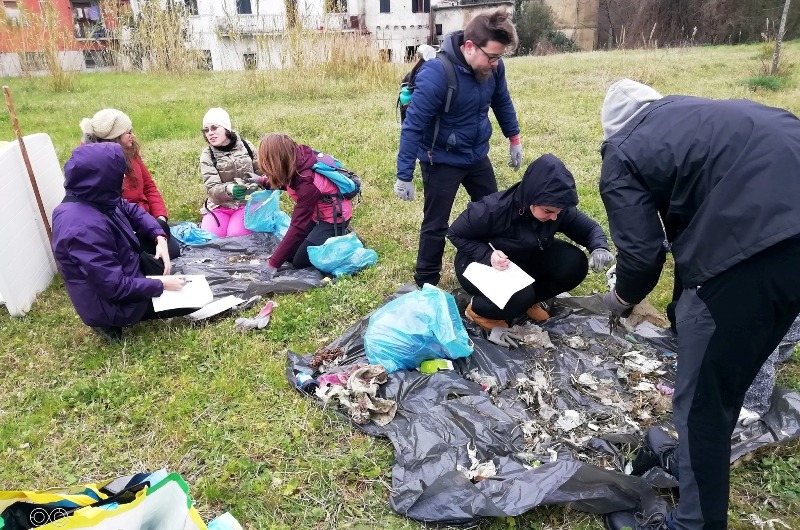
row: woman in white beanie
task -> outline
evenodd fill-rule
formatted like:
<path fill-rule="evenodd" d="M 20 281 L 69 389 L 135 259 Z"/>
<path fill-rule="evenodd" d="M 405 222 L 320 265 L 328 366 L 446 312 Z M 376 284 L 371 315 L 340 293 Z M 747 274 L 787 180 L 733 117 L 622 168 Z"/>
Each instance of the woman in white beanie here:
<path fill-rule="evenodd" d="M 204 117 L 202 131 L 208 146 L 204 148 L 200 156 L 200 169 L 208 197 L 201 211 L 203 215 L 200 228 L 221 237 L 229 237 L 245 235 L 251 233 L 244 225 L 244 215 L 247 195 L 259 189 L 256 173 L 260 173 L 252 147 L 233 130 L 228 113 L 223 108 L 210 108 Z"/>
<path fill-rule="evenodd" d="M 106 142 L 114 142 L 120 144 L 127 160 L 127 168 L 123 181 L 122 198 L 141 207 L 159 222 L 167 236 L 170 259 L 177 258 L 180 254 L 179 242 L 171 237 L 168 222 L 168 212 L 161 194 L 140 155 L 140 145 L 133 132 L 131 119 L 120 110 L 107 108 L 99 111 L 91 118 L 81 119 L 80 127 L 83 134 L 81 143 L 86 144 Z M 143 250 L 151 254 L 156 253 L 153 241 L 148 238 L 139 237 L 139 241 Z"/>

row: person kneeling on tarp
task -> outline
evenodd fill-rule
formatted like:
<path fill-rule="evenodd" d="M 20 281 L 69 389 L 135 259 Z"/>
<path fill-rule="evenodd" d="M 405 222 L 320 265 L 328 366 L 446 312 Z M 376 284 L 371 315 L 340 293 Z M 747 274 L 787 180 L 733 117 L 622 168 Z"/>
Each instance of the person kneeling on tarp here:
<path fill-rule="evenodd" d="M 318 160 L 317 152 L 308 146 L 296 143 L 291 137 L 282 133 L 272 133 L 264 136 L 260 143 L 257 160 L 264 176 L 261 183 L 265 188 L 285 190 L 296 203 L 292 214 L 289 228 L 286 234 L 270 258 L 262 276 L 263 281 L 270 281 L 278 268 L 288 260 L 298 269 L 312 266 L 308 253 L 308 247 L 322 245 L 328 238 L 343 235 L 348 232 L 352 211 L 352 201 L 342 196 L 336 184 L 311 168 Z"/>
<path fill-rule="evenodd" d="M 122 184 L 127 162 L 121 146 L 116 143 L 98 143 L 79 146 L 74 150 L 64 169 L 66 198 L 54 210 L 52 218 L 52 249 L 68 293 L 81 320 L 108 341 L 122 340 L 122 326 L 129 326 L 147 319 L 172 317 L 193 311 L 184 309 L 154 313 L 152 297 L 160 296 L 164 290 L 180 290 L 186 283 L 181 277 L 168 277 L 161 279 L 147 279 L 145 275 L 169 275 L 171 267 L 166 237 L 160 224 L 140 207 L 121 199 Z M 148 237 L 156 241 L 154 257 L 142 252 L 135 234 Z"/>
<path fill-rule="evenodd" d="M 606 236 L 599 224 L 577 209 L 578 197 L 573 176 L 561 161 L 549 153 L 532 162 L 528 167 L 521 181 L 506 190 L 489 195 L 479 201 L 470 203 L 450 227 L 447 236 L 456 248 L 455 271 L 461 286 L 474 297 L 466 310 L 466 317 L 488 331 L 497 327 L 508 328 L 508 322 L 526 313 L 533 321 L 542 321 L 550 317 L 540 303 L 579 285 L 587 275 L 589 266 L 598 271 L 613 261 Z M 511 261 L 533 277 L 535 282 L 515 293 L 501 309 L 464 277 L 464 271 L 474 261 L 504 271 Z M 554 238 L 558 231 L 590 250 L 589 260 L 581 249 L 570 243 Z"/>

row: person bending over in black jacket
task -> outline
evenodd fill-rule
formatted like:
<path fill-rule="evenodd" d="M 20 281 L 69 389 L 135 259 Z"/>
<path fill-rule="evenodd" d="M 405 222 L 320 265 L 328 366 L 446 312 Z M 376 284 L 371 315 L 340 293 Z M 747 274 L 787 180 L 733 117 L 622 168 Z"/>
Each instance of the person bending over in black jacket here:
<path fill-rule="evenodd" d="M 460 284 L 473 298 L 466 310 L 466 317 L 488 331 L 498 327 L 508 327 L 508 322 L 526 313 L 535 321 L 546 320 L 550 315 L 538 304 L 577 286 L 585 279 L 589 269 L 600 270 L 613 262 L 606 236 L 598 223 L 577 209 L 578 197 L 573 176 L 561 161 L 551 153 L 531 162 L 521 181 L 507 190 L 488 195 L 479 201 L 470 203 L 451 226 L 447 236 L 456 248 L 455 271 Z M 469 263 L 476 262 L 502 270 L 509 266 L 510 260 L 535 279 L 533 284 L 515 293 L 502 309 L 496 305 L 463 276 Z M 584 252 L 575 245 L 555 238 L 556 232 L 561 232 L 575 242 L 587 248 L 591 253 L 588 261 Z"/>

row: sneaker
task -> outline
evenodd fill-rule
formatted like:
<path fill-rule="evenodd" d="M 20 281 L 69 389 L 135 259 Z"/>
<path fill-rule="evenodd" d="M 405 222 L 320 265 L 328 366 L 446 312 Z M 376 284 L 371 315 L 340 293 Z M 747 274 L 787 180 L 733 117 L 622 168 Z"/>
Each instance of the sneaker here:
<path fill-rule="evenodd" d="M 648 516 L 641 513 L 636 513 L 629 511 L 618 511 L 606 515 L 605 520 L 605 529 L 610 530 L 671 530 L 667 523 L 667 517 L 665 513 L 659 512 L 655 512 Z"/>
<path fill-rule="evenodd" d="M 541 322 L 546 320 L 550 318 L 549 314 L 544 308 L 541 303 L 537 303 L 527 310 L 526 313 L 533 321 L 537 322 Z"/>
<path fill-rule="evenodd" d="M 645 444 L 636 456 L 632 464 L 632 469 L 631 474 L 636 475 L 642 475 L 650 469 L 654 467 L 658 466 L 677 478 L 677 467 L 675 464 L 675 450 L 678 446 L 678 442 L 662 429 L 657 427 L 650 427 L 645 434 Z"/>
<path fill-rule="evenodd" d="M 123 337 L 123 331 L 121 327 L 98 326 L 90 328 L 98 335 L 107 343 L 112 344 L 121 342 Z"/>
<path fill-rule="evenodd" d="M 492 329 L 496 327 L 508 328 L 508 324 L 502 320 L 491 319 L 479 316 L 472 309 L 472 305 L 470 302 L 465 309 L 465 317 L 487 331 L 491 332 Z"/>

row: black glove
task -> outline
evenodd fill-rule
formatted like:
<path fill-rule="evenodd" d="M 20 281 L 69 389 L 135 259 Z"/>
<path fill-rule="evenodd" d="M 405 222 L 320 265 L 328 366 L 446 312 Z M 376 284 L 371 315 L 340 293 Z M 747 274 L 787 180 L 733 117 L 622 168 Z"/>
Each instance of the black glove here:
<path fill-rule="evenodd" d="M 603 300 L 604 304 L 611 314 L 619 317 L 626 318 L 630 315 L 635 304 L 626 303 L 621 301 L 616 294 L 615 290 L 612 290 L 604 296 Z"/>

